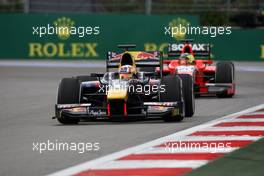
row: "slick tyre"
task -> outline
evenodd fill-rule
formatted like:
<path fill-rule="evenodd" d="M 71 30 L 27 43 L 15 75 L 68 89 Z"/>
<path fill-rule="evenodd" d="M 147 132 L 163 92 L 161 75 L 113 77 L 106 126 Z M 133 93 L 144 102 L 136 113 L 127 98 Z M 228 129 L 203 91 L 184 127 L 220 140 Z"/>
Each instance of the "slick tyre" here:
<path fill-rule="evenodd" d="M 143 67 L 139 69 L 141 70 L 139 71 L 146 72 L 155 72 L 156 68 L 157 67 Z"/>
<path fill-rule="evenodd" d="M 220 62 L 218 63 L 217 63 L 216 67 L 215 82 L 218 83 L 234 83 L 235 77 L 234 64 L 231 62 Z M 231 94 L 223 93 L 221 94 L 217 94 L 217 97 L 222 98 L 228 98 L 233 97 L 234 94 Z"/>
<path fill-rule="evenodd" d="M 58 90 L 57 104 L 72 104 L 79 103 L 80 84 L 79 80 L 75 78 L 65 78 L 61 80 Z M 72 119 L 68 117 L 57 117 L 58 121 L 63 124 L 77 124 L 79 121 L 79 119 Z"/>
<path fill-rule="evenodd" d="M 81 82 L 91 81 L 95 81 L 98 79 L 96 77 L 92 77 L 88 75 L 79 75 L 81 76 L 76 76 L 77 79 Z"/>
<path fill-rule="evenodd" d="M 193 79 L 191 75 L 186 74 L 183 74 L 179 75 L 182 81 L 183 92 L 184 100 L 185 113 L 185 117 L 192 117 L 195 111 L 195 105 L 193 85 Z"/>
<path fill-rule="evenodd" d="M 182 88 L 182 84 L 181 79 L 179 76 L 175 75 L 170 75 L 163 77 L 161 80 L 161 85 L 164 85 L 165 87 L 165 91 L 162 93 L 160 93 L 160 98 L 161 102 L 176 102 L 183 101 Z M 173 115 L 175 114 L 168 114 L 163 116 L 163 120 L 166 122 L 174 122 L 172 121 L 178 122 L 183 120 L 184 117 L 181 112 L 180 114 Z"/>

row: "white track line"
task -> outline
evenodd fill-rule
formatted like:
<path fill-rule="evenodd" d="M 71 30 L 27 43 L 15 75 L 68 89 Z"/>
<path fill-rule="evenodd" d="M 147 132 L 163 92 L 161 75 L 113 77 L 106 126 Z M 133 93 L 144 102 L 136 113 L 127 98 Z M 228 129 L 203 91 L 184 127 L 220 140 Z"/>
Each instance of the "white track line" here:
<path fill-rule="evenodd" d="M 192 147 L 176 147 L 176 144 L 175 147 L 157 147 L 149 148 L 145 150 L 142 150 L 138 152 L 135 152 L 135 154 L 161 154 L 178 153 L 228 153 L 233 151 L 237 149 L 239 148 L 233 147 L 220 148 L 214 147 L 216 148 L 203 147 L 199 147 L 199 145 L 198 144 L 196 148 L 195 145 L 192 145 Z"/>
<path fill-rule="evenodd" d="M 255 72 L 264 72 L 264 68 L 260 66 L 237 66 L 235 67 L 236 71 L 240 71 Z"/>
<path fill-rule="evenodd" d="M 220 141 L 224 140 L 222 141 L 238 140 L 250 140 L 254 141 L 258 140 L 263 137 L 255 136 L 187 136 L 181 141 Z"/>
<path fill-rule="evenodd" d="M 253 131 L 257 130 L 264 131 L 264 127 L 260 126 L 234 126 L 230 127 L 211 127 L 200 131 Z"/>
<path fill-rule="evenodd" d="M 60 171 L 59 171 L 49 175 L 52 176 L 57 176 L 72 175 L 89 169 L 94 167 L 98 165 L 106 164 L 106 163 L 117 159 L 128 155 L 145 149 L 154 146 L 158 145 L 167 141 L 173 140 L 177 140 L 182 139 L 188 135 L 192 133 L 209 127 L 224 121 L 228 119 L 233 119 L 243 114 L 249 113 L 264 108 L 264 104 L 260 104 L 262 105 L 255 106 L 239 112 L 222 117 L 208 122 L 185 130 L 181 131 L 175 133 L 146 143 L 133 147 L 120 151 L 92 160 Z"/>
<path fill-rule="evenodd" d="M 0 67 L 27 67 L 46 68 L 105 68 L 105 62 L 101 61 L 89 61 L 91 60 L 83 61 L 43 61 L 36 61 L 32 60 L 22 61 L 14 61 L 10 60 L 12 61 L 0 61 Z"/>
<path fill-rule="evenodd" d="M 264 122 L 264 118 L 238 118 L 234 119 L 226 122 Z"/>
<path fill-rule="evenodd" d="M 123 160 L 121 161 L 112 161 L 107 163 L 103 165 L 98 165 L 94 167 L 90 168 L 93 169 L 132 169 L 139 168 L 137 169 L 144 168 L 188 168 L 197 168 L 209 162 L 206 160 L 131 160 Z"/>
<path fill-rule="evenodd" d="M 262 112 L 253 112 L 245 114 L 246 115 L 263 115 L 264 117 L 264 111 Z"/>

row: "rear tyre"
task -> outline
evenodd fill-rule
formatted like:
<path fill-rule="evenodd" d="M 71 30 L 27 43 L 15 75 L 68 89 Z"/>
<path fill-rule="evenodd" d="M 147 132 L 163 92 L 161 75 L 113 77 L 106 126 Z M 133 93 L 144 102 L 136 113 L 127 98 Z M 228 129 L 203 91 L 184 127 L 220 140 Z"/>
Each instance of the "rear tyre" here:
<path fill-rule="evenodd" d="M 231 62 L 219 62 L 218 64 L 217 62 L 216 69 L 215 82 L 218 83 L 234 83 L 235 75 L 234 68 L 234 64 Z M 229 98 L 233 96 L 235 94 L 227 94 L 227 92 L 221 94 L 217 94 L 217 97 L 222 98 Z"/>
<path fill-rule="evenodd" d="M 139 69 L 141 70 L 139 71 L 146 72 L 155 72 L 156 71 L 156 67 L 143 67 Z"/>
<path fill-rule="evenodd" d="M 58 90 L 57 104 L 72 104 L 79 103 L 80 84 L 79 80 L 75 78 L 65 78 L 61 80 Z M 63 117 L 63 116 L 57 118 L 60 123 L 65 124 L 77 124 L 79 121 L 79 119 L 72 119 L 67 117 Z"/>
<path fill-rule="evenodd" d="M 170 102 L 183 101 L 182 90 L 182 85 L 180 77 L 176 75 L 170 75 L 163 77 L 161 80 L 161 85 L 164 85 L 165 87 L 165 92 L 161 93 L 160 94 L 161 103 L 162 102 Z M 170 122 L 174 121 L 178 122 L 183 120 L 184 117 L 181 112 L 180 114 L 173 115 L 175 114 L 168 114 L 162 117 L 165 122 Z"/>
<path fill-rule="evenodd" d="M 182 80 L 183 90 L 184 101 L 185 109 L 185 117 L 192 117 L 195 111 L 195 107 L 194 92 L 193 88 L 194 84 L 193 83 L 193 79 L 191 75 L 186 74 L 182 74 L 180 75 L 179 75 Z"/>
<path fill-rule="evenodd" d="M 230 64 L 233 68 L 233 72 L 235 70 L 235 66 L 234 63 L 229 61 L 226 61 L 224 62 Z"/>
<path fill-rule="evenodd" d="M 85 75 L 79 75 L 81 76 L 76 76 L 77 79 L 81 82 L 91 81 L 95 81 L 98 79 L 95 77 L 93 77 Z"/>

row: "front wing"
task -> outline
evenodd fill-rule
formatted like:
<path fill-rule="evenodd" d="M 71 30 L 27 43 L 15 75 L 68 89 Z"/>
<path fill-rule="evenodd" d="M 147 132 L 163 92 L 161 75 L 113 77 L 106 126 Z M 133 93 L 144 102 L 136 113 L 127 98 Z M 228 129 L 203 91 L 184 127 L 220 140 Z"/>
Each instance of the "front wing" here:
<path fill-rule="evenodd" d="M 107 118 L 109 119 L 115 117 L 158 117 L 156 116 L 161 117 L 170 114 L 174 116 L 178 115 L 183 116 L 183 107 L 183 102 L 144 102 L 144 105 L 140 108 L 142 108 L 141 114 L 135 114 L 117 115 L 113 115 L 109 114 L 108 109 L 107 107 L 96 107 L 90 106 L 92 105 L 88 103 L 86 104 L 56 104 L 55 107 L 55 117 L 52 118 L 70 118 L 83 119 L 90 120 L 88 119 L 102 118 Z"/>
<path fill-rule="evenodd" d="M 226 94 L 228 95 L 235 94 L 235 84 L 233 83 L 206 83 L 205 86 L 200 87 L 199 86 L 197 91 L 195 91 L 195 94 L 205 95 L 216 94 L 214 95 L 221 94 Z"/>

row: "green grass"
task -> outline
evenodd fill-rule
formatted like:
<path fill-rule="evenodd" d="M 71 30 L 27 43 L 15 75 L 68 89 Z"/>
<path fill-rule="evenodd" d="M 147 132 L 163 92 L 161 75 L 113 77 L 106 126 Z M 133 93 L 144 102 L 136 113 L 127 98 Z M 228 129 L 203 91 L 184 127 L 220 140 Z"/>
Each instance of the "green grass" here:
<path fill-rule="evenodd" d="M 235 151 L 229 154 L 225 155 L 225 156 L 206 165 L 195 170 L 187 175 L 188 176 L 263 176 L 264 174 L 264 138 L 262 138 L 262 139 L 258 141 L 253 143 L 246 147 Z"/>

